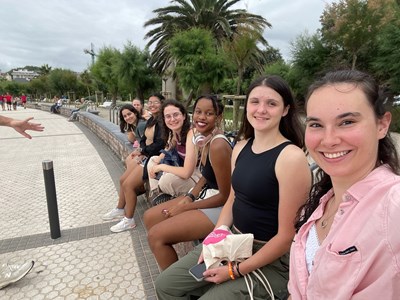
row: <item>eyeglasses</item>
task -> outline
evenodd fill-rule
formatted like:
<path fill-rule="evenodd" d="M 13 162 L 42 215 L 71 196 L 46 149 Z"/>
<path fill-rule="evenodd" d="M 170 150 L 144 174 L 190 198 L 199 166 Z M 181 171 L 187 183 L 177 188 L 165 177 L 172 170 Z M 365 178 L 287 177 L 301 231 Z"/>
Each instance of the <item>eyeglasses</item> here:
<path fill-rule="evenodd" d="M 161 103 L 162 102 L 156 101 L 152 102 L 154 101 L 149 101 L 148 104 L 149 106 L 154 105 L 160 105 Z"/>
<path fill-rule="evenodd" d="M 171 115 L 167 114 L 169 115 L 164 115 L 164 119 L 167 120 L 171 120 L 173 117 L 173 119 L 177 119 L 178 117 L 182 116 L 182 113 L 180 112 L 176 112 Z"/>

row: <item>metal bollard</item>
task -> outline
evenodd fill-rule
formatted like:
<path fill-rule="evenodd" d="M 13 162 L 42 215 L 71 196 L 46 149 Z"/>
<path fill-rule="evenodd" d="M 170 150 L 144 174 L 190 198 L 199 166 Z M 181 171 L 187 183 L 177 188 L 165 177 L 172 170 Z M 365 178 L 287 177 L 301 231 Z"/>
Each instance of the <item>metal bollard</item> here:
<path fill-rule="evenodd" d="M 46 160 L 42 162 L 46 194 L 49 219 L 51 238 L 54 239 L 61 237 L 60 228 L 58 210 L 55 185 L 53 165 L 53 161 L 49 160 Z"/>

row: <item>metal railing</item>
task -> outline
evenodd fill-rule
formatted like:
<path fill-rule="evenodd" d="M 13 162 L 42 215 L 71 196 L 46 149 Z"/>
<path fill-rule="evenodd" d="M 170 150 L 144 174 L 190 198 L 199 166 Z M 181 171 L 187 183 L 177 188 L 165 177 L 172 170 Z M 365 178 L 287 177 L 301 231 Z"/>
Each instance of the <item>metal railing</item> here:
<path fill-rule="evenodd" d="M 109 121 L 117 125 L 119 125 L 119 117 L 120 107 L 118 106 L 113 106 L 115 107 L 110 106 L 109 109 Z"/>

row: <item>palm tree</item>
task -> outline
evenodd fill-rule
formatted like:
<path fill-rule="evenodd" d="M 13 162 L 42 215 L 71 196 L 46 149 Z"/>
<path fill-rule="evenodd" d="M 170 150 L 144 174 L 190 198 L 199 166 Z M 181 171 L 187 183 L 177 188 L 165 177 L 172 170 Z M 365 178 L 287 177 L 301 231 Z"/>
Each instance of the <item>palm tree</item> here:
<path fill-rule="evenodd" d="M 44 76 L 49 75 L 50 71 L 51 72 L 52 69 L 53 68 L 48 65 L 49 64 L 45 64 L 40 67 L 38 72 L 40 76 Z"/>
<path fill-rule="evenodd" d="M 80 78 L 84 86 L 86 87 L 89 98 L 88 98 L 89 100 L 91 95 L 90 92 L 90 88 L 92 84 L 92 78 L 90 73 L 89 70 L 84 70 L 83 73 L 80 74 Z"/>
<path fill-rule="evenodd" d="M 146 22 L 143 26 L 157 26 L 149 31 L 145 36 L 146 39 L 150 39 L 147 45 L 149 48 L 152 44 L 156 44 L 151 56 L 151 62 L 154 67 L 162 73 L 167 69 L 171 61 L 171 57 L 169 51 L 169 45 L 168 41 L 173 37 L 175 33 L 197 27 L 210 30 L 219 45 L 226 39 L 230 39 L 240 26 L 245 26 L 258 32 L 263 32 L 264 28 L 272 26 L 262 16 L 249 13 L 243 9 L 232 9 L 232 6 L 241 0 L 172 0 L 171 2 L 177 4 L 157 9 L 153 11 L 157 16 Z M 261 35 L 260 42 L 266 44 L 266 40 Z"/>

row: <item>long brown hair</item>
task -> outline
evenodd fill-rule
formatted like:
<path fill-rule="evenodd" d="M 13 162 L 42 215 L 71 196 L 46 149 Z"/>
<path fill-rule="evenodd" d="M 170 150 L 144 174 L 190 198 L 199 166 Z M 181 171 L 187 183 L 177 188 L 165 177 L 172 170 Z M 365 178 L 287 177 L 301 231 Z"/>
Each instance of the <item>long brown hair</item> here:
<path fill-rule="evenodd" d="M 249 98 L 249 95 L 254 88 L 261 86 L 269 87 L 278 93 L 283 99 L 285 107 L 290 106 L 287 114 L 280 120 L 279 129 L 282 135 L 300 148 L 304 148 L 304 130 L 301 124 L 296 105 L 290 88 L 286 81 L 280 77 L 275 75 L 263 76 L 252 82 L 247 91 L 246 98 L 246 103 L 244 109 L 241 126 L 238 133 L 238 138 L 242 138 L 246 139 L 254 137 L 254 129 L 247 118 L 247 102 Z"/>

